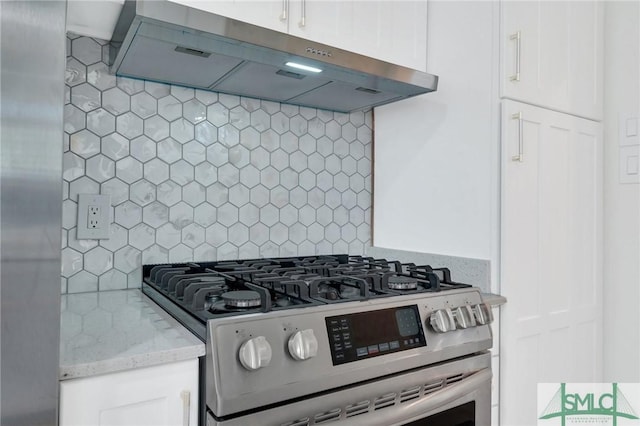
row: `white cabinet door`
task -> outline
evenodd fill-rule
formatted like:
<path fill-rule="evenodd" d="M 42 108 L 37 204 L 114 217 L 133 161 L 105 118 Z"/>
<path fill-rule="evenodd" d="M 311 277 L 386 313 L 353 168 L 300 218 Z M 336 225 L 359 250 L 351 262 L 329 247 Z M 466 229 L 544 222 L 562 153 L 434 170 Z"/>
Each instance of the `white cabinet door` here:
<path fill-rule="evenodd" d="M 539 382 L 600 382 L 602 377 L 602 129 L 599 123 L 511 101 L 504 101 L 502 113 L 502 181 L 501 292 L 508 300 L 501 313 L 501 378 L 500 391 L 501 423 L 507 425 L 536 425 L 536 389 Z"/>
<path fill-rule="evenodd" d="M 175 363 L 86 378 L 76 379 L 60 382 L 60 426 L 175 426 L 198 425 L 198 360 L 194 359 Z"/>
<path fill-rule="evenodd" d="M 503 97 L 509 98 L 592 119 L 602 119 L 603 2 L 543 1 L 501 2 L 502 25 L 501 42 L 502 61 L 501 88 Z"/>
<path fill-rule="evenodd" d="M 287 8 L 288 0 L 181 0 L 168 0 L 173 2 L 220 15 L 259 26 L 282 32 L 288 32 Z"/>

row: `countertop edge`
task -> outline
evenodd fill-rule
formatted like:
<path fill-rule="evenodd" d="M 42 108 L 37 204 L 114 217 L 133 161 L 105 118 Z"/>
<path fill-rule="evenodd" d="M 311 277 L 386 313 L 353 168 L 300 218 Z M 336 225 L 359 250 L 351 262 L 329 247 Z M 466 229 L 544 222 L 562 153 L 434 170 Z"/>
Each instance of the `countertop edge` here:
<path fill-rule="evenodd" d="M 489 304 L 494 307 L 500 306 L 507 303 L 507 299 L 503 296 L 497 294 L 491 293 L 486 293 L 482 292 L 481 294 L 483 301 L 484 302 Z"/>

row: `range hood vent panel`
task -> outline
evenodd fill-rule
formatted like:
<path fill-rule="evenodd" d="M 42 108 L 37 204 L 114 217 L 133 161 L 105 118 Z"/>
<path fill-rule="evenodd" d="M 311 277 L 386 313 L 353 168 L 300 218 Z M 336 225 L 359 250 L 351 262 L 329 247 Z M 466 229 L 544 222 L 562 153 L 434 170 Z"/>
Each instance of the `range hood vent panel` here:
<path fill-rule="evenodd" d="M 434 91 L 437 87 L 438 77 L 425 73 L 228 18 L 165 0 L 126 0 L 111 42 L 110 63 L 115 74 L 300 105 L 343 112 L 368 109 L 375 106 Z M 294 62 L 321 69 L 317 74 L 286 67 L 286 62 Z"/>

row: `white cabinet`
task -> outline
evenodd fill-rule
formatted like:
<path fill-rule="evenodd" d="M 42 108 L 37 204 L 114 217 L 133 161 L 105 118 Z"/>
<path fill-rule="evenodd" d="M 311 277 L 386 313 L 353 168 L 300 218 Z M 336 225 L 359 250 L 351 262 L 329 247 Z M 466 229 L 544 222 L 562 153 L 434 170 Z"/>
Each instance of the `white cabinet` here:
<path fill-rule="evenodd" d="M 504 97 L 596 120 L 602 119 L 603 91 L 603 2 L 591 1 L 542 1 L 501 1 L 501 90 Z"/>
<path fill-rule="evenodd" d="M 194 426 L 198 425 L 198 359 L 193 359 L 174 363 L 91 377 L 62 381 L 60 387 L 60 426 L 85 426 L 89 425 L 114 426 Z"/>
<path fill-rule="evenodd" d="M 506 425 L 536 424 L 536 385 L 540 382 L 601 382 L 602 373 L 602 125 L 596 122 L 512 101 L 504 101 L 502 114 L 502 195 L 501 292 L 508 300 L 501 313 L 501 422 Z"/>
<path fill-rule="evenodd" d="M 333 1 L 319 0 L 286 0 L 274 1 L 238 0 L 232 1 L 170 0 L 176 3 L 182 4 L 259 26 L 291 34 L 295 36 L 423 71 L 426 71 L 427 0 L 400 1 L 376 0 L 361 1 L 357 0 Z"/>

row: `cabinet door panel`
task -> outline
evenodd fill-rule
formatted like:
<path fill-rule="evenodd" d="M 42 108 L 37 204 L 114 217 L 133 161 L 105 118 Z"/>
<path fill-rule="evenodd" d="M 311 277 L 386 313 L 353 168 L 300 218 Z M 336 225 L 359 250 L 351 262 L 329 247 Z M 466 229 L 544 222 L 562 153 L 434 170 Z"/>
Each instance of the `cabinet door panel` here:
<path fill-rule="evenodd" d="M 501 292 L 509 301 L 501 313 L 501 421 L 505 424 L 536 424 L 536 391 L 538 382 L 599 382 L 602 378 L 602 153 L 601 125 L 592 121 L 512 101 L 504 101 L 502 129 L 503 159 L 502 172 L 501 257 Z M 523 162 L 512 161 L 518 150 L 519 123 L 511 117 L 522 112 Z"/>

